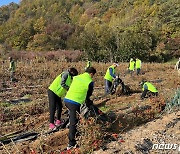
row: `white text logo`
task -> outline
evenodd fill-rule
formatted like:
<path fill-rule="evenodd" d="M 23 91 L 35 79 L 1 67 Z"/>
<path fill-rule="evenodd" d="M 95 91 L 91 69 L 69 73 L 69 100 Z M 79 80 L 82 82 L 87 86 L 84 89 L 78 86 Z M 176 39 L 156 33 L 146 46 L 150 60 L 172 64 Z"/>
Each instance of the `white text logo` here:
<path fill-rule="evenodd" d="M 161 150 L 172 150 L 170 149 L 176 150 L 178 147 L 179 152 L 180 150 L 180 146 L 177 144 L 153 144 L 153 145 L 152 149 Z"/>

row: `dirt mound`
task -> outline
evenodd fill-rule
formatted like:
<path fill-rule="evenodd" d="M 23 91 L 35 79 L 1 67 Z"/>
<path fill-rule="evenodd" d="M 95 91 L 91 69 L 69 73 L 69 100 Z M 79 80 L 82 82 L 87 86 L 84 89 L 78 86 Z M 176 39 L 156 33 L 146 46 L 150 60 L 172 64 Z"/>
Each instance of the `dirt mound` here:
<path fill-rule="evenodd" d="M 39 137 L 41 138 L 32 143 L 32 149 L 36 149 L 36 151 L 39 152 L 41 151 L 40 150 L 50 152 L 58 151 L 62 151 L 62 149 L 65 149 L 67 145 L 66 144 L 68 141 L 68 129 L 67 129 L 60 131 L 56 132 L 51 135 L 47 137 L 42 135 L 42 136 Z M 37 151 L 38 148 L 39 150 L 39 151 Z"/>

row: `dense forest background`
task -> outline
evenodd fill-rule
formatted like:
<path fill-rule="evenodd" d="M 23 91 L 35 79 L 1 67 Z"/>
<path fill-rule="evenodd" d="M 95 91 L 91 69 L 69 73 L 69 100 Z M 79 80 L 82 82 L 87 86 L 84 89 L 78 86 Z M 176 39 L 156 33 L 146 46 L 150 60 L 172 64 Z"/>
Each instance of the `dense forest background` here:
<path fill-rule="evenodd" d="M 0 50 L 2 55 L 10 51 L 24 51 L 28 52 L 53 51 L 60 52 L 63 50 L 67 50 L 82 51 L 90 60 L 99 61 L 127 61 L 131 57 L 138 57 L 145 61 L 153 61 L 164 62 L 180 56 L 180 0 L 22 0 L 19 5 L 11 2 L 9 5 L 0 7 Z"/>

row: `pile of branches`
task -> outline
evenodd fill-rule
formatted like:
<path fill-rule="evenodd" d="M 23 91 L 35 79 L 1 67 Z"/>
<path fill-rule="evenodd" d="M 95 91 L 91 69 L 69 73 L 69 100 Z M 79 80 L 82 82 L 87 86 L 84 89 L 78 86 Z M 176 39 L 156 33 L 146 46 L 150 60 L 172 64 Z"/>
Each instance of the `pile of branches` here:
<path fill-rule="evenodd" d="M 77 135 L 79 132 L 78 140 L 78 144 L 79 144 L 81 148 L 80 149 L 82 153 L 91 153 L 96 150 L 102 147 L 104 141 L 103 140 L 104 137 L 106 132 L 107 126 L 109 122 L 108 116 L 105 114 L 94 105 L 91 105 L 87 107 L 88 106 L 84 104 L 81 108 L 81 112 L 79 116 L 80 121 L 78 127 L 78 131 Z"/>
<path fill-rule="evenodd" d="M 78 141 L 79 139 L 79 144 L 81 148 L 81 152 L 84 153 L 91 153 L 95 150 L 99 149 L 102 145 L 103 143 L 103 139 L 102 141 L 105 132 L 102 124 L 98 123 L 97 119 L 93 117 L 88 117 L 90 118 L 81 118 L 79 128 L 78 128 L 80 135 Z"/>

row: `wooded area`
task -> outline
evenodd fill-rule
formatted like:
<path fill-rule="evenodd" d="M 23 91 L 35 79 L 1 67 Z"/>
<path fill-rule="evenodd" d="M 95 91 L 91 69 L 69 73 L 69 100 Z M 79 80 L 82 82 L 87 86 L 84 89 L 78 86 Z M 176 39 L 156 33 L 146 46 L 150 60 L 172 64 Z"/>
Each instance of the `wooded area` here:
<path fill-rule="evenodd" d="M 145 61 L 151 61 L 164 62 L 176 57 L 180 57 L 180 5 L 179 0 L 98 0 L 22 0 L 19 5 L 12 3 L 6 6 L 0 7 L 0 48 L 1 54 L 5 54 L 9 51 L 13 50 L 24 51 L 34 51 L 38 52 L 43 51 L 74 50 L 81 50 L 90 60 L 99 61 L 128 61 L 132 57 L 138 57 Z"/>

